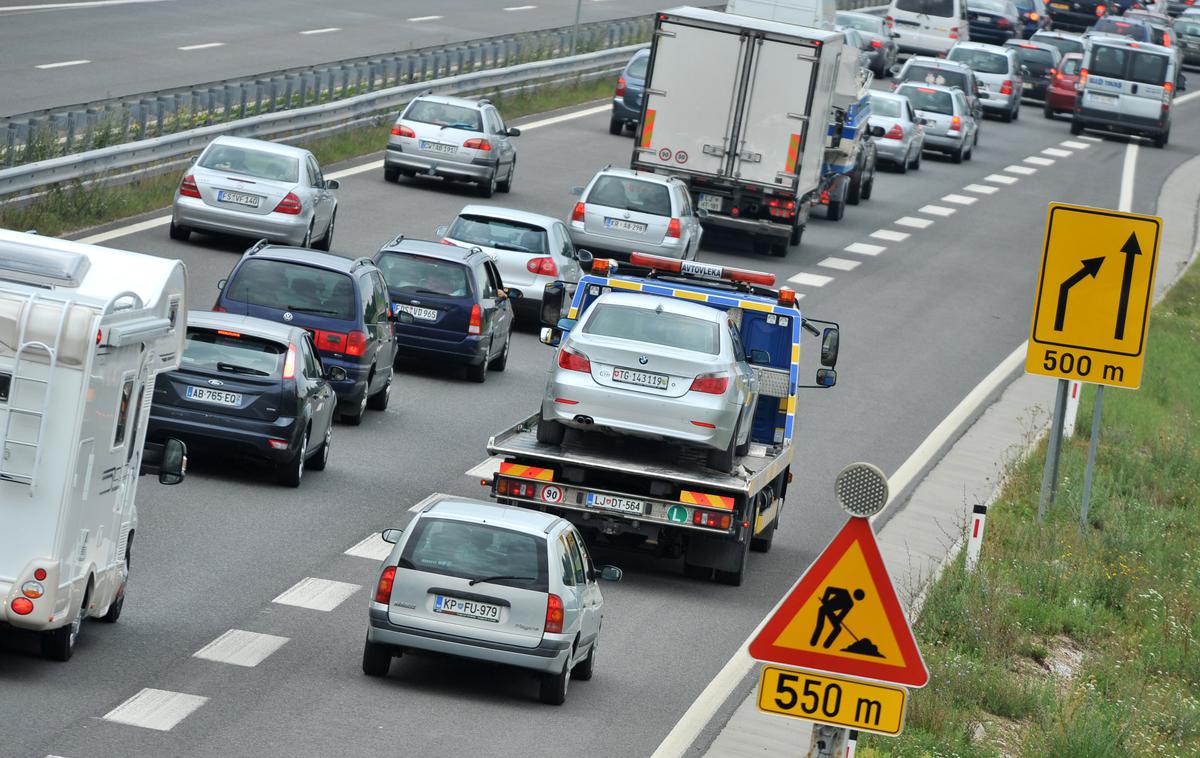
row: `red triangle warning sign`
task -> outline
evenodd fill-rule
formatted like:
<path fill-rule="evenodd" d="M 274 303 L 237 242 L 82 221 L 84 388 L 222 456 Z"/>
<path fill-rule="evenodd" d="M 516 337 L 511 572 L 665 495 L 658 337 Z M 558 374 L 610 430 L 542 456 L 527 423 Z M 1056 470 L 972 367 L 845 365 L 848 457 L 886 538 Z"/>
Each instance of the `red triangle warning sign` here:
<path fill-rule="evenodd" d="M 928 673 L 881 556 L 868 519 L 851 518 L 803 576 L 749 646 L 750 656 L 762 661 L 922 688 L 928 681 Z"/>

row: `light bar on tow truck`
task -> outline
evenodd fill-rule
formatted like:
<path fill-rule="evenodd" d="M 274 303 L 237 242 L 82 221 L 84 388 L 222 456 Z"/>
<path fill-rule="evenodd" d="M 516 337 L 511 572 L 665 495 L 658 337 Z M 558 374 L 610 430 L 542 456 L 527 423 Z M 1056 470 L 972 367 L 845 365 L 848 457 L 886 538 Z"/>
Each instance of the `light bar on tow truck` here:
<path fill-rule="evenodd" d="M 701 262 L 676 259 L 635 252 L 630 254 L 630 263 L 633 265 L 679 275 L 715 280 L 723 280 L 762 285 L 770 287 L 775 285 L 776 277 L 772 273 L 720 266 Z"/>

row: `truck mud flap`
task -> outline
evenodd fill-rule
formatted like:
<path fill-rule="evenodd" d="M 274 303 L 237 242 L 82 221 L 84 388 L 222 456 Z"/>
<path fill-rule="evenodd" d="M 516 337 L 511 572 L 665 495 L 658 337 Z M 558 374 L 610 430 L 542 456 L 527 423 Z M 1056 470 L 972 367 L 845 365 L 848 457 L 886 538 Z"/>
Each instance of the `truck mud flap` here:
<path fill-rule="evenodd" d="M 743 539 L 734 540 L 727 536 L 718 537 L 699 534 L 689 535 L 686 557 L 686 563 L 730 572 L 737 571 L 743 564 L 749 538 L 749 534 L 742 534 Z"/>

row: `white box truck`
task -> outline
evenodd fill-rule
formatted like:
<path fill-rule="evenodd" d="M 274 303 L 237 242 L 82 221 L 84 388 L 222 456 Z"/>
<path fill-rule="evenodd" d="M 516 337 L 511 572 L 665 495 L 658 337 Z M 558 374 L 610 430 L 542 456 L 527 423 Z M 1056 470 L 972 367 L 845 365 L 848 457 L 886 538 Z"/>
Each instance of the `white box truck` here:
<path fill-rule="evenodd" d="M 751 236 L 757 250 L 785 256 L 789 244 L 798 245 L 812 205 L 821 200 L 826 132 L 844 40 L 842 33 L 703 9 L 679 8 L 657 13 L 641 119 L 631 163 L 631 168 L 675 175 L 687 182 L 694 202 L 706 225 L 736 230 Z"/>
<path fill-rule="evenodd" d="M 42 655 L 55 660 L 69 660 L 85 617 L 114 622 L 121 613 L 137 521 L 135 498 L 139 474 L 153 471 L 165 485 L 183 479 L 186 452 L 178 440 L 143 449 L 155 375 L 178 367 L 186 333 L 185 269 L 178 261 L 0 229 L 0 623 L 40 633 Z"/>

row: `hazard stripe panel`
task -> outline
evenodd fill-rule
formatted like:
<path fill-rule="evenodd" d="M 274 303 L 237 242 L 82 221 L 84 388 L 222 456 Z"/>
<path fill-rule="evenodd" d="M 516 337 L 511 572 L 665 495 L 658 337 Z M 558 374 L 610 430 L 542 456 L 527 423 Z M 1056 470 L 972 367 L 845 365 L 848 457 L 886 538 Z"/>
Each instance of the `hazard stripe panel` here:
<path fill-rule="evenodd" d="M 645 116 L 645 121 L 643 129 L 641 147 L 644 148 L 649 148 L 651 145 L 656 113 L 656 109 L 648 109 Z"/>
<path fill-rule="evenodd" d="M 795 173 L 796 168 L 799 158 L 801 134 L 792 134 L 790 137 L 787 161 L 785 169 L 787 173 Z"/>
<path fill-rule="evenodd" d="M 554 481 L 554 473 L 553 469 L 541 468 L 505 462 L 501 462 L 499 470 L 499 474 L 515 477 L 545 481 Z"/>
<path fill-rule="evenodd" d="M 726 510 L 733 510 L 734 506 L 734 498 L 703 493 L 683 490 L 680 496 L 680 502 L 704 507 L 715 508 Z"/>

